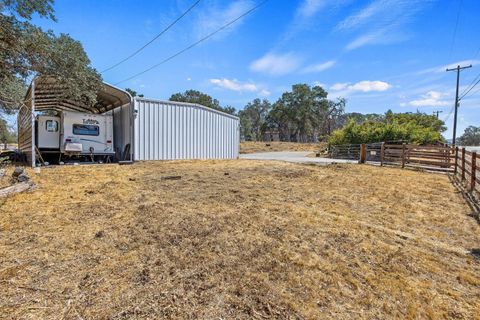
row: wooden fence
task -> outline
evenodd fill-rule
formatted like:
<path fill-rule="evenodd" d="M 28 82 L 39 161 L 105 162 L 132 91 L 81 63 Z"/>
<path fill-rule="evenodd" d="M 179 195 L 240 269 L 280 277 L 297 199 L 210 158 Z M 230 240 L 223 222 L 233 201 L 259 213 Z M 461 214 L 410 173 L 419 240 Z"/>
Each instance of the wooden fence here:
<path fill-rule="evenodd" d="M 403 169 L 405 166 L 424 169 L 446 171 L 450 172 L 454 170 L 454 162 L 455 157 L 454 148 L 447 146 L 424 146 L 409 144 L 394 145 L 390 144 L 383 144 L 381 148 L 381 154 L 380 159 L 381 165 L 386 164 L 400 165 Z"/>
<path fill-rule="evenodd" d="M 357 160 L 361 163 L 370 162 L 380 163 L 380 165 L 397 165 L 403 168 L 407 167 L 450 172 L 454 172 L 455 158 L 455 149 L 451 147 L 443 145 L 433 146 L 424 146 L 409 144 L 370 143 L 372 144 L 366 144 L 333 146 L 330 151 L 330 157 L 337 159 L 348 159 Z"/>
<path fill-rule="evenodd" d="M 455 176 L 459 181 L 469 192 L 474 193 L 478 196 L 480 193 L 480 168 L 478 164 L 480 156 L 477 152 L 472 152 L 468 151 L 464 148 L 460 148 L 456 147 L 455 150 L 454 173 Z"/>
<path fill-rule="evenodd" d="M 332 146 L 329 151 L 329 156 L 332 158 L 339 159 L 343 159 L 356 160 L 360 158 L 361 146 L 360 144 L 345 144 L 347 145 L 342 145 Z"/>

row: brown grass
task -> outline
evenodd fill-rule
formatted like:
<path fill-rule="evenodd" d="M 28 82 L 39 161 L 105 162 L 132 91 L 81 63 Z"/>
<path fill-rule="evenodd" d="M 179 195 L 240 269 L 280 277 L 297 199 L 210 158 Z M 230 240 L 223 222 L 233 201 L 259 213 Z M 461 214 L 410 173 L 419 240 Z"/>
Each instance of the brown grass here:
<path fill-rule="evenodd" d="M 480 262 L 468 252 L 480 245 L 480 226 L 469 215 L 469 208 L 444 175 L 359 165 L 340 165 L 321 167 L 262 161 L 233 160 L 138 163 L 132 166 L 105 165 L 46 168 L 32 178 L 40 186 L 33 193 L 12 196 L 0 208 L 0 317 L 7 319 L 148 319 L 166 318 L 235 319 L 267 318 L 334 319 L 400 319 L 431 318 L 479 319 L 480 305 Z M 165 175 L 182 175 L 182 180 L 161 180 Z"/>
<path fill-rule="evenodd" d="M 261 142 L 245 141 L 240 143 L 240 153 L 247 153 L 266 152 L 289 151 L 310 151 L 314 152 L 319 151 L 322 149 L 325 149 L 326 145 L 325 143 L 306 143 L 284 142 Z"/>

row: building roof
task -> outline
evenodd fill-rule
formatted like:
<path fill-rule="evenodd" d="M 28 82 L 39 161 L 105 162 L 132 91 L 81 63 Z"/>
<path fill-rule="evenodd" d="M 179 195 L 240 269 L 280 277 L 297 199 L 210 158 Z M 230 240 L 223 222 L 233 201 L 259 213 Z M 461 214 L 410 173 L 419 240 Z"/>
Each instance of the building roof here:
<path fill-rule="evenodd" d="M 93 113 L 97 114 L 107 112 L 131 102 L 132 98 L 129 93 L 105 82 L 102 84 L 101 88 L 97 94 L 97 103 L 91 107 L 71 100 L 65 97 L 63 93 L 65 89 L 53 77 L 39 76 L 34 79 L 28 89 L 25 100 L 30 106 L 30 100 L 32 96 L 32 85 L 34 81 L 34 101 L 35 111 L 52 110 L 62 111 L 66 110 Z"/>

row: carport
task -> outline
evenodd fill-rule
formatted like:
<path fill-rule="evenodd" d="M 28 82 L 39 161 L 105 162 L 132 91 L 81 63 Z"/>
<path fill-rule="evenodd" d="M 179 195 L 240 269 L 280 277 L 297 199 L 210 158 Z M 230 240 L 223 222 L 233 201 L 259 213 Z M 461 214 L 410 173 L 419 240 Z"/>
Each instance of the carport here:
<path fill-rule="evenodd" d="M 74 111 L 88 113 L 99 114 L 109 112 L 113 112 L 114 140 L 114 146 L 116 154 L 116 158 L 120 160 L 132 160 L 133 122 L 133 112 L 132 97 L 125 91 L 104 82 L 97 94 L 97 103 L 91 107 L 71 100 L 65 97 L 65 88 L 61 86 L 55 78 L 44 76 L 39 76 L 34 79 L 29 87 L 24 101 L 24 105 L 20 108 L 17 120 L 18 130 L 18 147 L 26 156 L 28 161 L 33 167 L 36 165 L 35 128 L 35 117 L 37 112 L 50 110 L 57 111 Z"/>

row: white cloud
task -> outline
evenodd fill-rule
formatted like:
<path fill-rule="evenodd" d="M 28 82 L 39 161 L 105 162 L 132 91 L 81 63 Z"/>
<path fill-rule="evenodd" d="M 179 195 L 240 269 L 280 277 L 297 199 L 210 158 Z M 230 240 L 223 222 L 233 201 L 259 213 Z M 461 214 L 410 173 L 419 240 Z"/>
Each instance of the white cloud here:
<path fill-rule="evenodd" d="M 187 81 L 191 81 L 191 78 L 189 77 L 186 78 Z"/>
<path fill-rule="evenodd" d="M 374 91 L 379 92 L 385 91 L 391 88 L 391 86 L 389 83 L 381 81 L 372 81 L 364 80 L 366 81 L 361 81 L 349 86 L 348 85 L 348 89 L 353 91 L 370 92 Z"/>
<path fill-rule="evenodd" d="M 263 86 L 250 82 L 241 82 L 236 79 L 229 79 L 225 78 L 217 79 L 219 78 L 209 79 L 209 82 L 217 87 L 241 93 L 246 92 L 255 92 L 259 95 L 264 97 L 268 96 L 272 93 Z"/>
<path fill-rule="evenodd" d="M 305 67 L 302 71 L 305 73 L 310 73 L 321 72 L 326 70 L 332 67 L 336 64 L 336 61 L 335 60 L 331 60 L 325 62 Z"/>
<path fill-rule="evenodd" d="M 290 73 L 298 69 L 300 64 L 301 60 L 298 56 L 292 53 L 280 54 L 267 53 L 267 54 L 251 63 L 250 69 L 254 71 L 266 73 L 272 75 L 282 75 Z"/>
<path fill-rule="evenodd" d="M 270 95 L 271 93 L 270 91 L 266 89 L 262 89 L 259 93 L 259 95 L 264 96 L 265 96 L 265 97 Z"/>
<path fill-rule="evenodd" d="M 343 90 L 347 88 L 348 87 L 348 83 L 337 83 L 333 85 L 330 88 L 330 90 L 336 91 L 340 90 Z"/>
<path fill-rule="evenodd" d="M 216 30 L 244 13 L 254 6 L 254 2 L 250 0 L 237 0 L 232 2 L 226 7 L 211 6 L 208 10 L 203 11 L 198 16 L 194 24 L 194 31 L 197 37 L 200 38 Z M 236 28 L 240 27 L 244 19 L 244 17 L 214 37 L 218 39 L 225 36 Z"/>
<path fill-rule="evenodd" d="M 241 92 L 255 92 L 259 90 L 259 89 L 256 84 L 250 83 L 242 83 L 235 79 L 229 80 L 231 79 L 222 78 L 224 79 L 210 79 L 210 83 L 211 83 L 219 87 L 234 91 Z"/>
<path fill-rule="evenodd" d="M 319 86 L 323 88 L 327 88 L 327 85 L 323 83 L 318 81 L 314 81 L 313 84 L 313 86 Z"/>
<path fill-rule="evenodd" d="M 450 101 L 442 100 L 442 98 L 446 95 L 442 93 L 437 91 L 430 91 L 423 95 L 422 95 L 421 99 L 413 100 L 408 103 L 408 105 L 416 107 L 425 107 L 436 106 L 434 107 L 446 106 L 452 104 L 452 102 Z"/>
<path fill-rule="evenodd" d="M 365 81 L 360 81 L 352 84 L 347 82 L 345 83 L 336 83 L 329 87 L 330 93 L 330 98 L 346 97 L 352 94 L 357 93 L 383 92 L 393 87 L 392 85 L 386 82 L 382 81 L 375 81 L 363 80 Z"/>

